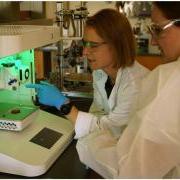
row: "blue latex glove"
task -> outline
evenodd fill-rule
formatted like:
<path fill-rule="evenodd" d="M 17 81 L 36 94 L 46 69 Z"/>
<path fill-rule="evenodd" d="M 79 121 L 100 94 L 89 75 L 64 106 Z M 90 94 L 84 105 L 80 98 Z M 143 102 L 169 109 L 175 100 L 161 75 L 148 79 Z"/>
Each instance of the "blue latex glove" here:
<path fill-rule="evenodd" d="M 39 99 L 39 101 L 40 103 L 45 105 L 54 106 L 59 110 L 62 105 L 69 100 L 67 99 L 69 98 L 67 98 L 62 94 L 58 88 L 53 85 L 48 83 L 49 82 L 41 81 L 40 84 L 26 84 L 26 87 L 29 88 L 35 88 L 36 92 L 37 90 L 37 95 Z"/>

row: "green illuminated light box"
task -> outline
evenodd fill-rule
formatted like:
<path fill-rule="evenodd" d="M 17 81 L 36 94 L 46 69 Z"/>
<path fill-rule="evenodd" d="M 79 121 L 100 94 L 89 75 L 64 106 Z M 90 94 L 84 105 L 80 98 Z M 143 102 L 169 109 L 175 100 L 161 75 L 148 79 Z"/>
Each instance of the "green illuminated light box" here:
<path fill-rule="evenodd" d="M 17 130 L 21 130 L 27 126 L 34 118 L 31 117 L 35 115 L 38 108 L 33 104 L 33 99 L 35 99 L 35 91 L 32 89 L 27 89 L 25 86 L 26 83 L 33 83 L 35 78 L 34 76 L 35 72 L 34 65 L 34 50 L 28 50 L 13 55 L 4 57 L 0 59 L 0 129 Z"/>

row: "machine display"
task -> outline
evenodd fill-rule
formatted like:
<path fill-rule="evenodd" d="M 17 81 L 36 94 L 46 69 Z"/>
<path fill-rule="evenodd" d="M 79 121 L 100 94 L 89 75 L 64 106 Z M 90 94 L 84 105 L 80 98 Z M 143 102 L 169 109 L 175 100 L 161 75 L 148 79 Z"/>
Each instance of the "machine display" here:
<path fill-rule="evenodd" d="M 1 141 L 0 150 L 0 172 L 32 177 L 44 174 L 64 150 L 72 140 L 74 133 L 73 125 L 67 120 L 59 116 L 57 116 L 39 109 L 39 107 L 34 105 L 35 96 L 36 94 L 34 89 L 29 89 L 24 86 L 28 83 L 35 83 L 34 52 L 34 48 L 47 45 L 59 41 L 60 37 L 58 27 L 34 26 L 27 25 L 25 26 L 18 25 L 16 26 L 0 26 L 0 143 Z"/>

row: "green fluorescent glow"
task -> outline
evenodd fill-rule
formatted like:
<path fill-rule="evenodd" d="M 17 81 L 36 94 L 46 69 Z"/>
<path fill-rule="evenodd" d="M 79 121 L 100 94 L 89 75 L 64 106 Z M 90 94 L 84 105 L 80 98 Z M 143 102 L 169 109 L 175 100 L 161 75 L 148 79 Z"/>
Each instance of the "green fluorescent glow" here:
<path fill-rule="evenodd" d="M 32 97 L 34 97 L 35 92 L 34 90 L 25 88 L 25 84 L 28 83 L 33 83 L 35 80 L 34 58 L 34 50 L 32 49 L 33 50 L 28 50 L 17 53 L 6 57 L 0 58 L 0 103 L 5 103 L 27 105 L 31 105 L 33 104 L 32 99 Z M 0 111 L 1 113 L 1 108 Z"/>
<path fill-rule="evenodd" d="M 13 62 L 16 60 L 29 60 L 27 61 L 32 60 L 34 61 L 34 51 L 33 49 L 31 50 L 27 50 L 16 54 L 1 58 L 0 59 L 0 63 L 6 63 L 4 62 L 8 63 Z"/>
<path fill-rule="evenodd" d="M 27 106 L 19 106 L 16 104 L 0 103 L 1 108 L 0 115 L 0 119 L 4 120 L 2 119 L 14 120 L 12 121 L 16 120 L 18 121 L 20 120 L 24 120 L 24 118 L 25 118 L 36 110 L 37 110 L 37 107 Z M 12 112 L 13 109 L 17 109 L 21 112 L 16 114 L 12 113 Z"/>

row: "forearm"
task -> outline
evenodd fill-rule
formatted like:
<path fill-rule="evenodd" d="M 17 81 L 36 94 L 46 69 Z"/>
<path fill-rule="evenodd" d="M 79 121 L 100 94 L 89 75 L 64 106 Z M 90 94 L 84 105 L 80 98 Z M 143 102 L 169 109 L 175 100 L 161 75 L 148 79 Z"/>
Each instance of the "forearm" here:
<path fill-rule="evenodd" d="M 68 119 L 75 125 L 78 113 L 78 109 L 74 106 L 72 106 L 70 113 L 66 115 L 67 120 Z"/>

